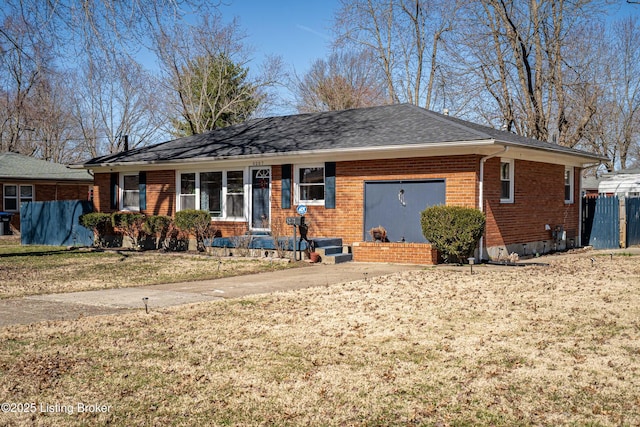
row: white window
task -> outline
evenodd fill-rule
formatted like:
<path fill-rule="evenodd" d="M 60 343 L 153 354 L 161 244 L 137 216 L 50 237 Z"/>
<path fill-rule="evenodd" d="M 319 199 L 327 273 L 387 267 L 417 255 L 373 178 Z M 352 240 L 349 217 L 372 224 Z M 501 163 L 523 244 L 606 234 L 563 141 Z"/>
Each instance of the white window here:
<path fill-rule="evenodd" d="M 514 163 L 513 159 L 501 159 L 500 166 L 500 181 L 501 183 L 500 200 L 501 203 L 514 203 Z"/>
<path fill-rule="evenodd" d="M 14 212 L 19 210 L 22 203 L 34 201 L 34 191 L 32 185 L 5 185 L 3 192 L 4 196 L 3 207 L 4 211 Z"/>
<path fill-rule="evenodd" d="M 200 209 L 203 210 L 208 211 L 212 217 L 222 217 L 223 213 L 222 208 L 223 176 L 222 172 L 202 172 L 200 175 L 200 184 L 199 188 L 200 202 Z M 195 199 L 195 194 L 193 196 Z"/>
<path fill-rule="evenodd" d="M 309 166 L 297 166 L 295 173 L 295 186 L 296 184 L 295 201 L 297 204 L 320 205 L 324 205 L 325 191 L 325 175 L 324 166 L 313 165 Z"/>
<path fill-rule="evenodd" d="M 571 167 L 566 167 L 564 173 L 565 202 L 566 204 L 570 204 L 574 202 L 574 195 L 573 197 L 574 189 L 574 169 Z"/>
<path fill-rule="evenodd" d="M 244 176 L 243 171 L 228 171 L 226 174 L 226 183 L 225 187 L 226 193 L 226 208 L 225 210 L 227 218 L 244 218 Z"/>
<path fill-rule="evenodd" d="M 179 174 L 178 184 L 180 189 L 177 210 L 198 209 L 208 211 L 212 218 L 231 220 L 245 220 L 245 175 L 243 170 L 232 170 L 230 171 L 219 171 L 184 173 Z"/>
<path fill-rule="evenodd" d="M 122 192 L 122 201 L 121 205 L 123 210 L 128 211 L 140 211 L 140 205 L 139 178 L 137 174 L 131 174 L 129 175 L 122 175 L 122 180 L 121 184 Z"/>
<path fill-rule="evenodd" d="M 179 210 L 195 209 L 196 205 L 196 173 L 187 173 L 185 174 L 181 174 L 180 185 L 180 203 Z"/>

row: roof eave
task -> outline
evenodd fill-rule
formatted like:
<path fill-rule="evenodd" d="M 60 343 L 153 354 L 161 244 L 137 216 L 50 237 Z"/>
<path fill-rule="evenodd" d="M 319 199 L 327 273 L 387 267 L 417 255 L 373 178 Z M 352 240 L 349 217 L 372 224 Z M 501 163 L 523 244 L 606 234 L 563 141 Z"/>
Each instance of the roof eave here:
<path fill-rule="evenodd" d="M 584 165 L 598 164 L 609 160 L 607 157 L 578 150 L 572 151 L 567 151 L 560 145 L 557 149 L 554 147 L 539 147 L 511 141 L 496 140 L 496 144 L 521 149 L 527 151 L 534 151 L 547 154 L 552 153 L 568 158 L 581 159 L 580 162 Z"/>
<path fill-rule="evenodd" d="M 75 165 L 81 168 L 89 169 L 140 166 L 172 166 L 178 164 L 193 164 L 232 161 L 245 160 L 250 161 L 255 160 L 280 159 L 289 158 L 328 157 L 339 156 L 345 158 L 351 155 L 356 156 L 367 154 L 382 158 L 387 153 L 392 152 L 397 155 L 404 152 L 429 151 L 435 151 L 443 149 L 483 147 L 495 145 L 495 139 L 485 140 L 456 141 L 446 142 L 417 144 L 395 145 L 372 147 L 361 147 L 294 151 L 271 153 L 262 153 L 237 156 L 202 157 L 198 158 L 152 161 L 115 162 L 109 163 Z"/>
<path fill-rule="evenodd" d="M 387 155 L 392 152 L 394 157 L 405 157 L 428 154 L 433 155 L 447 155 L 446 150 L 463 150 L 473 154 L 484 155 L 488 154 L 493 146 L 509 146 L 531 154 L 532 150 L 547 158 L 551 154 L 560 156 L 564 161 L 571 159 L 571 163 L 583 165 L 594 164 L 608 160 L 605 157 L 584 152 L 571 152 L 560 149 L 556 150 L 552 147 L 538 147 L 490 138 L 489 139 L 416 144 L 390 145 L 374 147 L 360 147 L 311 150 L 301 150 L 285 152 L 251 154 L 239 156 L 229 156 L 207 157 L 151 161 L 109 162 L 93 164 L 73 165 L 79 168 L 90 169 L 104 169 L 142 167 L 161 167 L 166 166 L 174 168 L 178 165 L 186 165 L 191 166 L 201 164 L 237 162 L 269 161 L 273 164 L 285 163 L 301 159 L 307 160 L 311 159 L 362 160 L 391 158 Z"/>

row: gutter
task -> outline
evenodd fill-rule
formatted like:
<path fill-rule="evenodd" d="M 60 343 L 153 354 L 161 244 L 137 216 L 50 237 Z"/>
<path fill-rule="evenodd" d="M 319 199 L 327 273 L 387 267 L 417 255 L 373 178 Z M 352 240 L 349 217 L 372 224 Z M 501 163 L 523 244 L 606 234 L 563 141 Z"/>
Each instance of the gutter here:
<path fill-rule="evenodd" d="M 357 160 L 364 154 L 368 153 L 381 156 L 391 153 L 410 153 L 416 150 L 430 150 L 489 146 L 494 144 L 494 140 L 471 140 L 467 141 L 456 141 L 433 143 L 407 144 L 399 146 L 395 145 L 389 145 L 373 147 L 369 146 L 363 147 L 318 149 L 265 153 L 258 153 L 246 155 L 226 155 L 217 157 L 183 158 L 168 160 L 149 160 L 102 162 L 91 164 L 86 163 L 69 165 L 69 169 L 86 169 L 157 165 L 158 166 L 172 166 L 176 164 L 185 165 L 185 164 L 194 165 L 205 163 L 230 161 L 276 161 L 283 158 L 282 162 L 286 162 L 295 157 L 325 157 L 329 155 L 336 155 L 338 159 L 352 154 Z"/>
<path fill-rule="evenodd" d="M 479 196 L 478 203 L 480 212 L 484 212 L 484 196 L 483 192 L 484 188 L 484 165 L 486 161 L 499 155 L 503 154 L 507 152 L 509 148 L 508 146 L 503 146 L 503 149 L 497 152 L 481 158 L 479 168 L 480 166 L 479 175 Z M 484 246 L 484 238 L 481 236 L 479 244 L 479 259 L 481 262 L 483 258 Z"/>

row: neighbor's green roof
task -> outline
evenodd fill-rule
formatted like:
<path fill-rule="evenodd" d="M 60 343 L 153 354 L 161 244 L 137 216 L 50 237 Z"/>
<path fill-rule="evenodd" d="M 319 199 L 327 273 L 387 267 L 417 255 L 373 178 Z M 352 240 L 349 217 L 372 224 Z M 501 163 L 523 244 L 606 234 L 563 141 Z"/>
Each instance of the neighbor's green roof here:
<path fill-rule="evenodd" d="M 67 181 L 93 181 L 93 177 L 85 170 L 73 170 L 62 164 L 54 163 L 15 153 L 8 152 L 4 153 L 0 153 L 0 180 L 4 179 L 19 180 L 44 180 Z"/>

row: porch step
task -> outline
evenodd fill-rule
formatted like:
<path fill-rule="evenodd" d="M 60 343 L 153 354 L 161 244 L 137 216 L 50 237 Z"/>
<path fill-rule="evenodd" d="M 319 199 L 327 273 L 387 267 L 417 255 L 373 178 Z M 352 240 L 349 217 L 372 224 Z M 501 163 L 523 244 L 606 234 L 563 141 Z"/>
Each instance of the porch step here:
<path fill-rule="evenodd" d="M 341 238 L 318 238 L 313 240 L 315 251 L 320 255 L 322 264 L 335 264 L 352 261 L 352 255 L 348 246 L 344 246 Z"/>
<path fill-rule="evenodd" d="M 324 264 L 336 264 L 341 263 L 348 262 L 352 261 L 352 254 L 350 253 L 342 253 L 338 254 L 334 254 L 332 255 L 321 256 L 321 262 Z"/>
<path fill-rule="evenodd" d="M 315 248 L 317 249 L 320 248 L 334 246 L 342 246 L 342 239 L 340 238 L 314 238 L 310 240 L 312 240 Z"/>
<path fill-rule="evenodd" d="M 329 255 L 333 255 L 342 254 L 343 252 L 343 247 L 341 246 L 327 246 L 323 247 L 316 247 L 315 251 L 320 254 L 321 258 Z"/>

